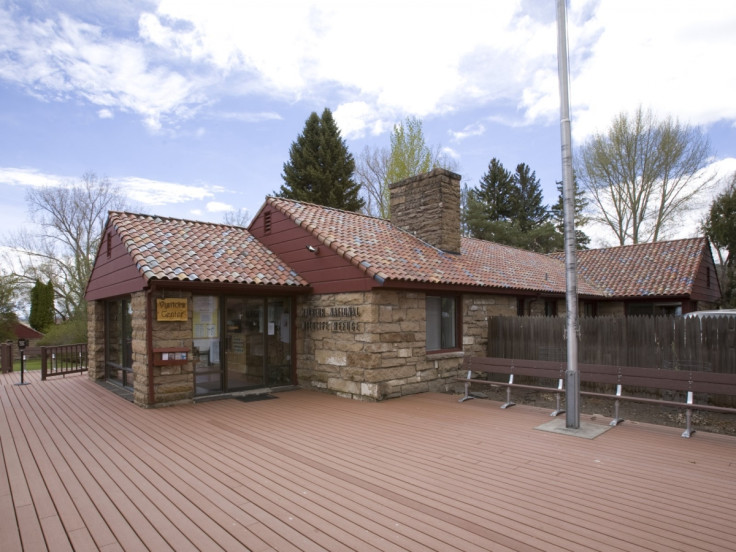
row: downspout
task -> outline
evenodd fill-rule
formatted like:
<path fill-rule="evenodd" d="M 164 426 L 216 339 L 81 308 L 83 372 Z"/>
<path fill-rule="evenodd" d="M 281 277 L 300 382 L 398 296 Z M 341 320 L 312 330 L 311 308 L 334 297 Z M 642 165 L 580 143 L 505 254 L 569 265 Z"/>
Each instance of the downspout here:
<path fill-rule="evenodd" d="M 152 325 L 152 287 L 150 287 L 146 292 L 146 346 L 147 368 L 148 390 L 148 395 L 147 406 L 152 406 L 154 403 L 154 390 L 153 367 L 153 348 Z"/>

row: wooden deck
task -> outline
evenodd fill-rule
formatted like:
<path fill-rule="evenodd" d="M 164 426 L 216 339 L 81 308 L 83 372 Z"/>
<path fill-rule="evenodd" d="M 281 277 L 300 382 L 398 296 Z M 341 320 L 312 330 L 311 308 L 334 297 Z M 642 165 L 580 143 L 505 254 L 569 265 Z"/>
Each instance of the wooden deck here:
<path fill-rule="evenodd" d="M 363 403 L 312 392 L 295 391 L 278 394 L 277 399 L 246 403 L 226 400 L 151 410 L 140 409 L 79 374 L 40 382 L 38 373 L 25 375 L 30 385 L 18 387 L 19 373 L 0 375 L 0 548 L 1 552 L 56 550 L 196 550 L 311 551 L 315 550 L 514 551 L 724 551 L 736 548 L 736 437 L 698 432 L 690 440 L 681 438 L 681 429 L 627 422 L 592 440 L 540 431 L 534 428 L 549 421 L 549 411 L 523 405 L 500 411 L 498 402 L 474 400 L 460 405 L 455 395 L 425 394 L 377 403 Z"/>

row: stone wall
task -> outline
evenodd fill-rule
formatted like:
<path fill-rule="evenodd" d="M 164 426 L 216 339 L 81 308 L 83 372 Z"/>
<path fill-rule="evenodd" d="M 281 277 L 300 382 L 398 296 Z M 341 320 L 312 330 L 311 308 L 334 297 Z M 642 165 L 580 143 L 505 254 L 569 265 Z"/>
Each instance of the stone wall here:
<path fill-rule="evenodd" d="M 87 305 L 88 354 L 88 376 L 92 379 L 105 379 L 105 330 L 104 326 L 105 318 L 105 306 L 103 301 L 89 301 Z"/>
<path fill-rule="evenodd" d="M 483 355 L 487 345 L 488 315 L 515 314 L 516 301 L 514 296 L 464 295 L 462 305 L 463 327 L 463 351 L 432 353 L 426 352 L 425 297 L 424 292 L 382 290 L 367 292 L 323 295 L 300 298 L 297 305 L 297 335 L 296 339 L 298 380 L 302 387 L 331 392 L 344 397 L 367 400 L 379 400 L 427 391 L 446 392 L 456 389 L 455 379 L 461 369 L 464 354 Z"/>
<path fill-rule="evenodd" d="M 180 366 L 153 366 L 153 397 L 149 392 L 149 364 L 147 334 L 147 298 L 145 290 L 131 295 L 132 357 L 134 400 L 139 406 L 149 407 L 190 400 L 194 397 L 193 364 L 191 360 Z M 153 348 L 178 347 L 185 347 L 189 348 L 188 359 L 192 359 L 192 307 L 191 294 L 182 292 L 178 293 L 167 292 L 166 297 L 187 297 L 189 305 L 188 322 L 156 322 L 155 306 L 157 297 L 163 297 L 163 294 L 153 294 L 151 299 L 152 309 L 152 338 Z M 93 301 L 88 303 L 88 347 L 89 363 L 88 376 L 93 379 L 105 379 L 105 301 Z"/>
<path fill-rule="evenodd" d="M 474 356 L 486 356 L 488 343 L 488 318 L 495 316 L 516 316 L 517 302 L 516 297 L 511 295 L 464 295 L 463 300 L 463 347 L 465 355 Z"/>
<path fill-rule="evenodd" d="M 194 370 L 192 344 L 193 338 L 192 293 L 176 292 L 166 291 L 165 298 L 186 298 L 188 303 L 188 321 L 156 321 L 156 299 L 164 298 L 163 292 L 153 293 L 151 299 L 152 317 L 152 349 L 187 347 L 187 362 L 181 365 L 156 366 L 152 365 L 153 383 L 153 402 L 149 401 L 148 361 L 145 331 L 145 318 L 141 316 L 137 325 L 134 315 L 133 332 L 133 367 L 135 374 L 135 402 L 143 406 L 154 406 L 192 400 L 194 396 Z M 141 294 L 141 305 L 145 313 L 145 295 Z M 138 312 L 135 295 L 133 301 L 133 312 Z"/>
<path fill-rule="evenodd" d="M 625 316 L 625 304 L 622 302 L 599 302 L 597 306 L 597 316 Z"/>
<path fill-rule="evenodd" d="M 430 172 L 403 180 L 390 185 L 390 216 L 392 224 L 415 235 L 424 241 L 444 251 L 455 253 L 459 253 L 461 248 L 460 203 L 460 176 L 444 169 L 435 169 Z"/>

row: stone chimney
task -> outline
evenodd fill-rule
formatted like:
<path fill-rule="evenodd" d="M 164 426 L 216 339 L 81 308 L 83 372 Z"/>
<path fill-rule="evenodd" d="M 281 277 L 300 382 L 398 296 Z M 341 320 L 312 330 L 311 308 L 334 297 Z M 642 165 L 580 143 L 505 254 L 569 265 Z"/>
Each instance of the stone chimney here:
<path fill-rule="evenodd" d="M 436 168 L 430 172 L 408 178 L 390 185 L 390 219 L 394 225 L 413 234 L 433 246 L 446 252 L 459 253 L 461 248 L 460 201 L 460 182 L 461 176 L 442 168 Z"/>

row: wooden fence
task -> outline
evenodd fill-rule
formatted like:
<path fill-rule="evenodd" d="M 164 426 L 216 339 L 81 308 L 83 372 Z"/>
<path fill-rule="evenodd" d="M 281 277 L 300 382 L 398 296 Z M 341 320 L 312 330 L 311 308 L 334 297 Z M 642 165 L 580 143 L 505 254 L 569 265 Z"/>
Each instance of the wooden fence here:
<path fill-rule="evenodd" d="M 578 360 L 582 363 L 672 369 L 685 369 L 704 370 L 725 373 L 736 373 L 736 320 L 732 317 L 710 317 L 699 319 L 642 316 L 638 317 L 584 317 L 579 319 L 580 333 L 578 348 Z M 566 361 L 566 321 L 564 317 L 491 317 L 489 323 L 487 356 L 517 359 Z"/>

